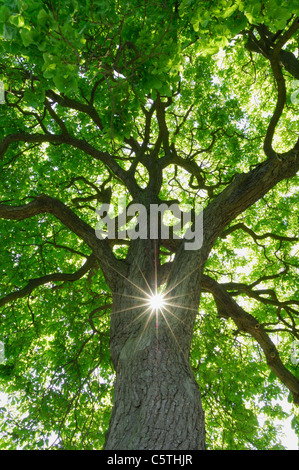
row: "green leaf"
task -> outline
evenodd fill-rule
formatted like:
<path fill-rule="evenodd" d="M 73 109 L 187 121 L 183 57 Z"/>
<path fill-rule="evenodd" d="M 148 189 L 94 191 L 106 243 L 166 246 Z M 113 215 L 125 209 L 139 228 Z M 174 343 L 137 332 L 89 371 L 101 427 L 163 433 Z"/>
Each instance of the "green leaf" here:
<path fill-rule="evenodd" d="M 179 372 L 159 383 L 159 377 L 146 388 L 147 378 L 155 375 L 155 357 L 161 370 L 171 368 L 176 358 L 185 378 L 184 358 L 190 355 L 186 344 L 191 342 L 190 363 L 200 389 L 206 418 L 207 446 L 211 449 L 265 449 L 281 447 L 278 420 L 283 424 L 286 388 L 271 370 L 262 352 L 264 344 L 257 343 L 268 335 L 279 349 L 282 363 L 295 376 L 290 328 L 296 320 L 292 302 L 298 297 L 296 243 L 298 220 L 298 179 L 287 159 L 267 159 L 262 146 L 279 95 L 267 56 L 245 49 L 244 35 L 235 36 L 251 28 L 244 12 L 264 22 L 272 33 L 298 8 L 295 0 L 214 0 L 148 1 L 102 0 L 84 1 L 2 0 L 0 78 L 5 83 L 8 105 L 0 105 L 0 212 L 1 216 L 0 283 L 0 340 L 5 342 L 5 361 L 0 368 L 0 389 L 13 398 L 0 412 L 0 448 L 44 449 L 49 438 L 53 448 L 102 449 L 111 414 L 115 378 L 110 345 L 120 369 L 127 356 L 127 367 L 140 365 L 141 380 L 131 401 L 138 399 L 138 411 L 142 411 L 147 392 L 165 398 L 164 409 L 172 406 L 163 387 L 172 382 L 174 391 L 181 386 Z M 148 251 L 146 241 L 116 240 L 103 245 L 94 240 L 96 201 L 116 202 L 125 193 L 131 202 L 149 205 L 164 200 L 205 207 L 204 251 L 185 253 L 183 244 L 174 240 L 159 240 L 157 253 Z M 155 254 L 159 262 L 158 276 L 172 299 L 163 315 L 142 315 L 140 311 L 127 311 L 151 284 Z M 297 111 L 290 98 L 275 129 L 274 152 L 287 152 L 294 147 L 298 130 Z M 52 281 L 33 289 L 35 279 L 64 273 L 84 275 L 73 282 Z M 204 254 L 207 289 L 201 289 L 199 267 Z M 141 289 L 136 290 L 121 277 L 117 280 L 118 265 Z M 290 96 L 295 89 L 290 72 L 282 69 Z M 284 46 L 290 53 L 297 54 L 295 36 Z M 246 326 L 246 318 L 263 329 L 262 335 Z M 91 269 L 85 270 L 94 249 L 97 260 Z M 220 291 L 216 301 L 210 290 L 218 281 Z M 111 303 L 123 313 L 111 316 Z M 202 292 L 200 304 L 195 304 L 199 288 Z M 46 205 L 40 194 L 51 196 Z M 52 109 L 45 105 L 45 90 Z M 1 217 L 16 213 L 16 220 Z M 273 402 L 283 397 L 281 408 Z M 270 234 L 286 237 L 281 241 Z M 176 2 L 183 15 L 177 15 Z M 173 420 L 180 425 L 180 415 Z"/>
<path fill-rule="evenodd" d="M 37 22 L 42 26 L 44 26 L 47 22 L 49 19 L 49 14 L 43 9 L 41 10 L 40 10 L 37 16 Z"/>
<path fill-rule="evenodd" d="M 25 47 L 27 47 L 33 43 L 35 42 L 34 33 L 34 31 L 23 28 L 20 33 L 21 37 L 22 40 Z"/>
<path fill-rule="evenodd" d="M 4 5 L 0 7 L 0 23 L 6 23 L 9 18 L 11 14 L 11 13 L 7 6 Z"/>
<path fill-rule="evenodd" d="M 28 106 L 35 108 L 41 103 L 43 103 L 44 97 L 44 89 L 43 91 L 40 87 L 38 90 L 39 91 L 26 90 L 24 93 L 24 100 Z"/>
<path fill-rule="evenodd" d="M 9 22 L 15 26 L 19 28 L 24 26 L 25 22 L 24 23 L 24 19 L 22 15 L 18 14 L 19 15 L 14 15 L 10 17 Z"/>
<path fill-rule="evenodd" d="M 10 40 L 14 38 L 16 34 L 16 32 L 15 28 L 11 25 L 6 23 L 6 24 L 3 25 L 3 35 L 4 39 Z"/>
<path fill-rule="evenodd" d="M 238 8 L 238 6 L 239 5 L 235 4 L 233 5 L 227 9 L 225 11 L 223 15 L 223 18 L 227 18 L 233 14 Z"/>

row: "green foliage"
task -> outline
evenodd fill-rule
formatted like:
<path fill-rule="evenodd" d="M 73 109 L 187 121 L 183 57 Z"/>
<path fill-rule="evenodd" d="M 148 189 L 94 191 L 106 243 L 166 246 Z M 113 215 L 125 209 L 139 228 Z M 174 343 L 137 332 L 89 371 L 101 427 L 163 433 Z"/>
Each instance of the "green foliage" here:
<path fill-rule="evenodd" d="M 62 136 L 65 125 L 71 137 L 94 146 L 97 151 L 110 153 L 119 167 L 136 171 L 136 183 L 143 189 L 148 183 L 148 169 L 143 161 L 134 167 L 130 141 L 135 139 L 141 146 L 146 137 L 146 121 L 155 100 L 159 97 L 167 109 L 166 118 L 170 144 L 179 150 L 180 164 L 165 165 L 159 197 L 163 200 L 178 200 L 182 203 L 201 203 L 205 208 L 231 182 L 236 174 L 246 172 L 259 165 L 265 158 L 261 144 L 276 102 L 276 86 L 264 56 L 253 57 L 244 47 L 242 31 L 261 22 L 273 31 L 284 29 L 291 15 L 299 12 L 297 1 L 220 0 L 207 2 L 192 0 L 159 2 L 96 0 L 53 2 L 37 0 L 2 1 L 0 9 L 0 79 L 5 82 L 7 102 L 0 106 L 0 142 L 6 135 L 23 132 Z M 39 287 L 32 292 L 1 307 L 0 338 L 5 344 L 6 363 L 0 365 L 0 388 L 8 394 L 8 403 L 0 409 L 0 449 L 102 449 L 110 418 L 114 376 L 109 350 L 111 295 L 97 263 L 85 276 L 74 282 L 53 282 Z M 288 394 L 270 371 L 260 349 L 248 335 L 238 331 L 231 321 L 219 318 L 213 298 L 204 292 L 194 334 L 190 361 L 202 392 L 207 421 L 209 449 L 281 449 L 280 434 L 272 420 L 285 418 L 285 413 L 272 403 Z M 251 285 L 263 278 L 254 288 L 266 291 L 255 295 L 233 286 L 233 295 L 279 342 L 282 361 L 295 376 L 299 366 L 290 362 L 290 351 L 296 327 L 293 310 L 283 303 L 291 299 L 298 305 L 298 265 L 294 241 L 272 237 L 255 238 L 247 231 L 236 230 L 217 241 L 208 259 L 205 272 L 220 282 Z M 1 203 L 15 205 L 27 204 L 42 193 L 61 200 L 93 228 L 96 224 L 95 208 L 101 199 L 95 188 L 113 192 L 115 197 L 129 193 L 122 181 L 100 159 L 68 144 L 13 142 L 1 160 L 0 191 Z M 90 248 L 54 216 L 42 214 L 20 221 L 1 220 L 0 298 L 23 288 L 28 280 L 52 273 L 72 273 L 79 269 L 90 253 Z M 278 185 L 236 220 L 256 234 L 273 234 L 292 239 L 298 232 L 298 197 L 295 190 L 298 179 L 294 179 Z M 289 150 L 298 129 L 298 113 L 290 101 L 292 77 L 286 74 L 288 105 L 276 130 L 275 147 L 277 152 Z M 153 150 L 159 138 L 159 122 L 152 118 L 147 149 Z M 114 246 L 118 258 L 125 259 L 127 246 Z M 164 247 L 161 263 L 168 262 L 173 255 Z M 293 416 L 293 428 L 298 434 L 298 418 Z M 291 41 L 287 49 L 294 53 L 297 43 Z M 56 118 L 45 110 L 45 102 L 56 114 Z M 260 415 L 267 416 L 264 425 L 260 425 Z M 53 92 L 62 100 L 54 104 Z M 161 159 L 166 153 L 159 148 Z M 196 176 L 190 169 L 197 167 Z"/>

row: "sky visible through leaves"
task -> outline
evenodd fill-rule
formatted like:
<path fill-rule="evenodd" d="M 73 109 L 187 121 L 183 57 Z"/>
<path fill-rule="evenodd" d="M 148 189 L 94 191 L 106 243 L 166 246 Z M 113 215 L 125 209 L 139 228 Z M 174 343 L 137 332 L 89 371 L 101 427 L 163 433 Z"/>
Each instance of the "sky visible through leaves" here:
<path fill-rule="evenodd" d="M 177 201 L 182 205 L 202 206 L 208 228 L 226 213 L 227 221 L 214 239 L 205 263 L 201 302 L 195 320 L 190 359 L 195 378 L 200 385 L 208 432 L 208 448 L 297 448 L 298 417 L 288 380 L 283 384 L 267 363 L 262 345 L 236 325 L 234 318 L 218 303 L 210 284 L 221 289 L 262 327 L 279 352 L 283 368 L 297 378 L 298 302 L 298 178 L 286 164 L 298 151 L 299 94 L 297 2 L 272 0 L 156 1 L 67 0 L 63 5 L 57 0 L 0 0 L 0 137 L 0 220 L 1 240 L 0 263 L 0 336 L 5 348 L 5 359 L 0 366 L 0 448 L 103 448 L 113 400 L 114 371 L 109 344 L 114 285 L 109 263 L 121 270 L 134 251 L 132 240 L 99 243 L 96 237 L 97 207 L 104 202 L 114 205 L 125 195 L 128 202 Z M 248 193 L 253 202 L 246 205 L 245 175 L 263 177 L 269 165 L 278 182 L 264 190 L 255 182 L 260 198 Z M 158 248 L 159 268 L 166 279 L 180 252 L 175 240 L 167 240 Z M 220 211 L 217 202 L 231 193 L 239 195 L 241 211 L 231 201 L 232 219 L 225 203 Z M 212 208 L 219 210 L 213 218 Z"/>

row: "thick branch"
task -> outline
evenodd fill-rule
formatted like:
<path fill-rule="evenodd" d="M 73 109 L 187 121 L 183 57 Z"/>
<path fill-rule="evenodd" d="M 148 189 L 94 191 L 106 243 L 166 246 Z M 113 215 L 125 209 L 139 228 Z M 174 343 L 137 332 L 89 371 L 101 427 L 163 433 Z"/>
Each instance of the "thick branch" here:
<path fill-rule="evenodd" d="M 43 143 L 68 144 L 80 150 L 94 158 L 104 163 L 120 180 L 124 182 L 133 196 L 139 194 L 140 190 L 134 178 L 126 171 L 118 165 L 117 161 L 107 152 L 100 151 L 85 141 L 76 138 L 67 133 L 57 134 L 38 134 L 16 133 L 15 134 L 11 134 L 5 137 L 0 144 L 0 158 L 5 154 L 11 144 L 15 142 Z M 55 114 L 57 120 L 58 116 Z"/>
<path fill-rule="evenodd" d="M 298 18 L 296 18 L 289 29 L 282 35 L 278 33 L 276 34 L 271 33 L 265 25 L 258 26 L 257 30 L 262 37 L 261 41 L 257 39 L 252 32 L 248 31 L 244 33 L 249 37 L 246 47 L 249 51 L 258 53 L 263 55 L 270 60 L 270 57 L 276 58 L 279 64 L 285 68 L 294 78 L 299 79 L 299 61 L 293 53 L 282 48 L 291 37 L 295 34 L 298 29 L 299 24 L 298 22 Z M 277 38 L 279 38 L 277 42 L 275 42 Z"/>
<path fill-rule="evenodd" d="M 46 96 L 54 102 L 58 103 L 60 106 L 75 110 L 83 113 L 88 115 L 97 126 L 102 130 L 103 128 L 103 124 L 96 110 L 92 104 L 88 105 L 80 102 L 76 100 L 63 96 L 63 97 L 51 90 L 47 90 Z"/>
<path fill-rule="evenodd" d="M 283 34 L 280 36 L 274 47 L 274 49 L 272 55 L 273 58 L 278 56 L 283 47 L 292 36 L 296 33 L 299 28 L 299 17 L 296 17 L 289 29 Z"/>
<path fill-rule="evenodd" d="M 280 301 L 277 297 L 275 293 L 272 289 L 253 290 L 252 287 L 258 283 L 256 282 L 250 285 L 239 283 L 229 282 L 231 283 L 225 283 L 225 289 L 232 290 L 236 292 L 243 292 L 250 297 L 260 301 L 265 304 L 275 305 L 282 308 L 287 307 L 293 305 L 299 305 L 299 301 L 296 300 Z M 264 295 L 268 295 L 272 298 L 261 297 Z M 275 277 L 273 274 L 272 279 Z M 258 280 L 261 281 L 262 278 Z"/>
<path fill-rule="evenodd" d="M 100 130 L 104 129 L 103 123 L 96 109 L 93 104 L 94 100 L 94 93 L 96 89 L 94 86 L 93 90 L 91 100 L 89 104 L 82 103 L 74 99 L 69 98 L 65 96 L 60 95 L 51 90 L 46 91 L 46 96 L 54 102 L 58 103 L 60 106 L 78 111 L 83 113 L 87 115 L 91 118 L 93 122 Z M 128 138 L 125 138 L 124 141 L 131 146 L 131 147 L 136 153 L 139 147 L 138 142 L 132 137 Z M 97 84 L 101 83 L 98 80 Z"/>
<path fill-rule="evenodd" d="M 282 48 L 295 34 L 299 27 L 299 19 L 297 16 L 290 27 L 283 34 L 273 35 L 263 24 L 256 27 L 262 39 L 258 40 L 251 30 L 245 33 L 249 36 L 249 40 L 247 44 L 247 49 L 264 55 L 270 62 L 276 84 L 277 84 L 277 100 L 275 109 L 269 124 L 264 142 L 264 152 L 268 157 L 276 155 L 272 147 L 272 143 L 275 130 L 283 111 L 286 101 L 286 89 L 285 82 L 282 70 L 282 65 L 285 65 L 288 70 L 295 78 L 299 72 L 299 62 L 294 55 L 287 51 L 283 51 Z"/>
<path fill-rule="evenodd" d="M 203 276 L 203 281 L 202 283 L 203 289 L 213 294 L 217 305 L 219 305 L 234 322 L 237 326 L 239 330 L 249 333 L 259 344 L 264 352 L 268 364 L 270 368 L 286 387 L 292 392 L 294 403 L 299 406 L 299 381 L 284 365 L 281 360 L 277 349 L 269 337 L 265 332 L 263 328 L 252 315 L 248 314 L 244 309 L 239 306 L 223 287 L 214 280 L 207 276 Z"/>
<path fill-rule="evenodd" d="M 159 127 L 159 134 L 163 143 L 163 147 L 165 152 L 165 154 L 169 154 L 170 149 L 169 140 L 169 132 L 166 121 L 165 112 L 165 103 L 161 102 L 161 98 L 159 94 L 156 100 L 156 109 L 157 119 Z"/>
<path fill-rule="evenodd" d="M 64 143 L 64 139 L 62 135 L 44 134 L 36 134 L 18 133 L 8 135 L 1 141 L 0 146 L 0 158 L 4 156 L 10 145 L 15 142 L 38 143 L 55 143 L 60 144 Z"/>
<path fill-rule="evenodd" d="M 281 180 L 295 176 L 299 168 L 299 143 L 297 143 L 293 150 L 280 155 L 279 159 L 275 157 L 269 158 L 253 170 L 245 174 L 237 174 L 232 183 L 223 190 L 203 211 L 203 231 L 195 234 L 198 242 L 202 237 L 202 245 L 196 250 L 185 250 L 185 240 L 183 239 L 177 251 L 172 264 L 172 272 L 174 276 L 178 275 L 187 282 L 192 271 L 194 279 L 200 278 L 203 269 L 210 252 L 218 237 L 220 237 L 223 231 L 234 219 L 257 201 L 274 187 Z"/>
<path fill-rule="evenodd" d="M 55 273 L 43 276 L 39 278 L 30 279 L 25 287 L 19 290 L 13 292 L 0 299 L 0 307 L 1 307 L 8 303 L 27 296 L 35 289 L 41 286 L 49 283 L 58 282 L 73 282 L 83 277 L 94 265 L 96 261 L 96 257 L 94 255 L 90 255 L 84 264 L 79 270 L 74 273 Z"/>
<path fill-rule="evenodd" d="M 261 235 L 257 234 L 251 229 L 241 222 L 232 226 L 227 229 L 222 233 L 221 238 L 225 238 L 230 234 L 236 230 L 240 229 L 249 234 L 255 241 L 257 240 L 261 240 L 267 238 L 271 238 L 275 240 L 282 241 L 288 241 L 290 242 L 295 241 L 299 241 L 299 237 L 290 237 L 279 235 L 269 232 L 265 233 Z"/>
<path fill-rule="evenodd" d="M 278 123 L 283 112 L 286 100 L 286 87 L 284 78 L 281 67 L 278 62 L 276 56 L 270 59 L 273 74 L 277 85 L 277 100 L 275 109 L 268 126 L 264 142 L 264 151 L 267 157 L 271 156 L 276 155 L 274 149 L 273 151 L 272 143 L 276 127 Z"/>
<path fill-rule="evenodd" d="M 231 184 L 226 188 L 211 202 L 204 212 L 204 243 L 210 248 L 226 226 L 240 214 L 256 202 L 282 180 L 293 177 L 299 169 L 299 143 L 297 143 L 293 150 L 280 155 L 280 158 L 274 157 L 270 158 L 251 171 L 245 174 L 237 175 Z"/>
<path fill-rule="evenodd" d="M 118 272 L 123 273 L 125 268 L 123 264 L 115 258 L 107 240 L 99 240 L 96 236 L 94 228 L 78 217 L 75 213 L 59 200 L 42 194 L 33 201 L 25 205 L 19 206 L 11 206 L 0 204 L 0 218 L 15 220 L 21 220 L 33 217 L 40 214 L 47 213 L 54 215 L 57 218 L 68 228 L 85 242 L 92 250 L 94 254 L 98 259 L 109 286 L 113 285 L 118 276 Z"/>

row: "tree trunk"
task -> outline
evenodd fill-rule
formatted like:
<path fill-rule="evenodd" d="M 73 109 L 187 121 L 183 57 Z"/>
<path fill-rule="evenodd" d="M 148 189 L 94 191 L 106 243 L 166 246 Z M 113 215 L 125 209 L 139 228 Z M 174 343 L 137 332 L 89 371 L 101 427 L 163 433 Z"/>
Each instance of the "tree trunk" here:
<path fill-rule="evenodd" d="M 146 305 L 140 306 L 145 303 L 145 293 L 149 288 L 139 268 L 135 270 L 114 295 L 113 310 L 111 320 L 111 354 L 116 374 L 114 401 L 109 430 L 106 437 L 105 450 L 192 450 L 205 449 L 205 432 L 204 413 L 202 409 L 199 388 L 194 378 L 189 361 L 189 355 L 195 317 L 199 301 L 198 284 L 193 295 L 190 290 L 190 282 L 194 283 L 194 279 L 176 284 L 173 279 L 172 285 L 175 286 L 168 296 L 170 305 L 161 311 L 150 311 Z"/>

